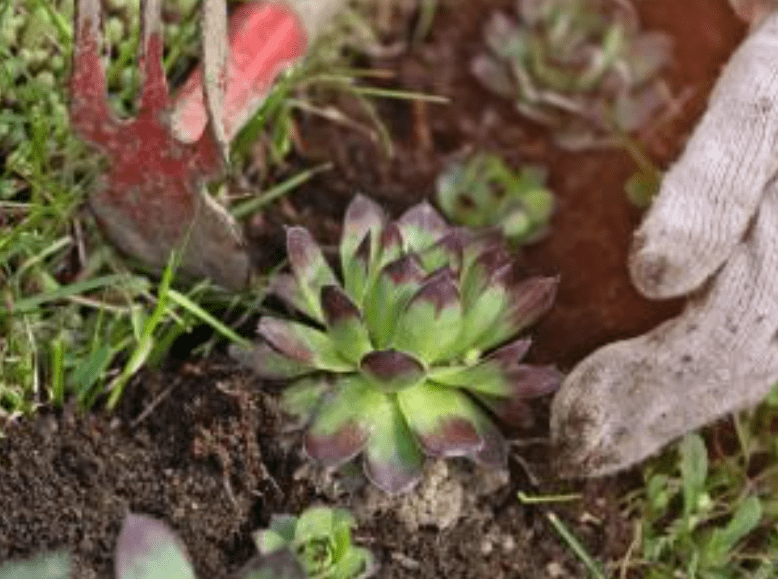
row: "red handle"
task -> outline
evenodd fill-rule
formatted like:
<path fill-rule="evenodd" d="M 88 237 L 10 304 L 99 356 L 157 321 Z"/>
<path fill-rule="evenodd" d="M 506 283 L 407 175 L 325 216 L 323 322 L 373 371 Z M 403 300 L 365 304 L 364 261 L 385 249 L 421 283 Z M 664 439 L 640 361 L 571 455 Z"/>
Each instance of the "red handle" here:
<path fill-rule="evenodd" d="M 231 15 L 229 26 L 229 43 L 230 49 L 223 121 L 227 139 L 231 140 L 249 118 L 260 107 L 273 83 L 280 72 L 304 56 L 308 47 L 308 36 L 303 23 L 297 15 L 284 5 L 246 2 Z M 177 93 L 171 118 L 172 132 L 183 142 L 194 142 L 200 137 L 206 125 L 207 119 L 202 87 L 202 67 L 198 67 L 187 80 Z"/>

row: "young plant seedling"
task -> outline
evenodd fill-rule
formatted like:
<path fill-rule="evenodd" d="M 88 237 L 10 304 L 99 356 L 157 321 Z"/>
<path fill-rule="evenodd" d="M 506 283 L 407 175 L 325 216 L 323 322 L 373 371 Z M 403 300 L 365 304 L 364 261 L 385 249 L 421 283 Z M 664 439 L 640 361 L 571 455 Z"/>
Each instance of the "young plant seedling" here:
<path fill-rule="evenodd" d="M 508 240 L 517 245 L 527 244 L 538 240 L 547 232 L 548 224 L 554 209 L 554 196 L 545 186 L 545 170 L 533 167 L 526 167 L 514 172 L 499 156 L 483 153 L 472 156 L 463 162 L 452 162 L 437 179 L 437 202 L 444 214 L 455 223 L 473 228 L 497 227 Z"/>
<path fill-rule="evenodd" d="M 668 87 L 657 77 L 670 60 L 671 44 L 668 36 L 658 32 L 641 32 L 635 10 L 627 0 L 524 0 L 517 3 L 518 20 L 497 11 L 485 25 L 484 36 L 488 51 L 476 57 L 471 64 L 472 73 L 489 90 L 514 101 L 521 114 L 553 128 L 559 145 L 571 148 L 581 148 L 604 144 L 619 144 L 613 136 L 638 130 L 657 117 L 670 101 Z"/>
<path fill-rule="evenodd" d="M 252 351 L 233 350 L 233 354 L 267 379 L 298 379 L 282 396 L 286 410 L 310 422 L 303 441 L 306 452 L 327 467 L 337 467 L 362 454 L 367 477 L 388 493 L 407 491 L 418 481 L 425 457 L 467 456 L 481 464 L 502 468 L 506 463 L 505 441 L 485 409 L 508 421 L 526 417 L 526 399 L 555 391 L 561 379 L 554 367 L 535 367 L 520 363 L 531 342 L 516 336 L 549 309 L 555 295 L 558 279 L 539 277 L 518 281 L 503 239 L 499 234 L 477 234 L 461 228 L 451 228 L 431 206 L 422 202 L 391 223 L 378 205 L 359 195 L 346 210 L 339 250 L 343 278 L 340 282 L 307 229 L 298 226 L 287 229 L 287 249 L 292 273 L 278 276 L 270 285 L 273 292 L 309 319 L 310 323 L 268 316 L 259 320 L 260 341 Z"/>
<path fill-rule="evenodd" d="M 367 549 L 353 545 L 351 538 L 351 530 L 355 523 L 353 517 L 347 510 L 324 507 L 312 507 L 307 509 L 298 517 L 287 515 L 273 515 L 269 529 L 254 532 L 253 536 L 258 549 L 262 555 L 270 555 L 282 549 L 289 549 L 295 554 L 310 579 L 365 579 L 375 574 L 377 566 L 372 554 Z"/>

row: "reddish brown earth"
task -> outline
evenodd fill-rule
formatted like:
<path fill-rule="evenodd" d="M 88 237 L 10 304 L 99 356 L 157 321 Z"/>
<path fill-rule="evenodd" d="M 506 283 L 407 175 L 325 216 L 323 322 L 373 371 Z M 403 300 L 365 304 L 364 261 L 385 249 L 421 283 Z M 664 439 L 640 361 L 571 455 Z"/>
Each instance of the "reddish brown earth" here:
<path fill-rule="evenodd" d="M 267 524 L 271 512 L 294 512 L 324 497 L 312 481 L 292 477 L 299 464 L 294 435 L 283 435 L 271 394 L 258 393 L 259 383 L 224 360 L 174 365 L 162 376 L 144 376 L 131 386 L 118 416 L 77 416 L 71 412 L 44 413 L 39 419 L 4 426 L 6 437 L 0 444 L 0 561 L 62 546 L 75 553 L 79 578 L 111 577 L 112 550 L 122 517 L 128 508 L 161 517 L 177 530 L 188 545 L 201 577 L 225 578 L 252 555 L 249 531 Z M 622 184 L 636 170 L 633 161 L 622 151 L 568 154 L 553 147 L 542 128 L 520 119 L 509 105 L 488 94 L 471 79 L 464 64 L 479 50 L 481 25 L 493 7 L 511 10 L 513 0 L 452 1 L 443 3 L 430 37 L 393 59 L 360 63 L 395 71 L 385 85 L 445 95 L 452 101 L 447 105 L 384 101 L 379 108 L 395 139 L 393 158 L 363 134 L 312 118 L 300 118 L 301 144 L 295 162 L 308 167 L 321 160 L 333 160 L 336 167 L 284 202 L 287 209 L 269 214 L 266 224 L 295 220 L 309 225 L 324 242 L 336 240 L 338 220 L 354 191 L 366 191 L 395 212 L 433 194 L 433 181 L 450 155 L 468 146 L 499 153 L 515 166 L 527 162 L 547 164 L 559 205 L 550 237 L 523 252 L 522 261 L 528 272 L 559 273 L 562 279 L 556 308 L 536 327 L 533 357 L 567 368 L 607 341 L 645 331 L 677 310 L 678 304 L 655 304 L 640 297 L 630 285 L 625 268 L 630 236 L 641 215 L 625 198 Z M 532 472 L 548 473 L 547 447 L 542 442 L 525 448 L 512 464 L 510 486 L 484 499 L 480 507 L 493 515 L 487 521 L 466 519 L 443 533 L 429 526 L 411 535 L 391 516 L 369 521 L 356 534 L 383 562 L 380 578 L 490 578 L 583 577 L 586 572 L 550 528 L 540 508 L 519 505 L 514 491 L 547 492 L 571 487 L 568 483 L 534 481 Z M 676 59 L 668 75 L 677 93 L 688 87 L 693 93 L 679 118 L 662 128 L 645 144 L 650 155 L 662 167 L 676 157 L 701 111 L 719 69 L 745 32 L 723 0 L 638 0 L 645 27 L 666 30 L 675 40 Z M 557 511 L 599 561 L 618 561 L 632 541 L 632 526 L 619 509 L 618 498 L 639 479 L 628 476 L 572 485 L 584 498 Z M 479 538 L 494 528 L 514 541 L 496 545 L 487 555 Z M 264 229 L 265 254 L 280 254 L 280 231 Z M 391 40 L 410 38 L 408 23 L 399 23 Z M 546 405 L 541 404 L 534 434 L 543 436 Z M 167 388 L 172 388 L 150 412 L 142 414 Z"/>

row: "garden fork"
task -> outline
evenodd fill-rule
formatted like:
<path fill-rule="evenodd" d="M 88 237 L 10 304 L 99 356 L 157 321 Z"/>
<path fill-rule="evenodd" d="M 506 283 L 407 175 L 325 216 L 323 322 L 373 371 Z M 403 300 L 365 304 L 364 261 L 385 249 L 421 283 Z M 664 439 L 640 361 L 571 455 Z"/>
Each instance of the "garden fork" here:
<path fill-rule="evenodd" d="M 89 196 L 89 205 L 103 230 L 118 248 L 157 272 L 165 268 L 173 251 L 179 251 L 178 271 L 191 279 L 207 277 L 226 288 L 241 289 L 248 283 L 251 266 L 240 232 L 230 215 L 208 195 L 204 185 L 223 171 L 229 141 L 260 105 L 279 70 L 302 57 L 311 38 L 344 0 L 290 0 L 284 4 L 247 3 L 233 15 L 228 31 L 225 0 L 203 0 L 203 66 L 186 82 L 176 103 L 171 102 L 162 64 L 161 0 L 141 0 L 140 72 L 142 85 L 137 118 L 119 121 L 111 112 L 106 97 L 106 82 L 101 60 L 100 0 L 78 0 L 75 21 L 75 38 L 70 111 L 72 125 L 82 138 L 103 151 L 109 158 L 109 173 L 99 179 Z"/>

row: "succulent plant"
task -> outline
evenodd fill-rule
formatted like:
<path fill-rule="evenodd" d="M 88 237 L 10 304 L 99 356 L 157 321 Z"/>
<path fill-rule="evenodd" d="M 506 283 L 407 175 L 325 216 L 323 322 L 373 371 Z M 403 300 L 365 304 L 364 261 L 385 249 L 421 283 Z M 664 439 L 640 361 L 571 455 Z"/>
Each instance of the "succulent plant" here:
<path fill-rule="evenodd" d="M 547 232 L 547 226 L 554 209 L 554 196 L 544 185 L 545 171 L 536 167 L 525 167 L 515 172 L 497 155 L 482 153 L 463 160 L 450 163 L 437 179 L 437 202 L 444 214 L 453 222 L 473 228 L 498 227 L 508 240 L 518 244 L 530 243 L 537 240 Z"/>
<path fill-rule="evenodd" d="M 364 579 L 373 575 L 377 569 L 373 556 L 367 549 L 353 545 L 351 539 L 351 530 L 355 523 L 351 514 L 345 509 L 334 509 L 327 507 L 309 507 L 298 518 L 290 515 L 273 515 L 269 529 L 254 532 L 253 536 L 258 549 L 262 555 L 270 555 L 281 549 L 288 549 L 295 553 L 309 579 Z"/>
<path fill-rule="evenodd" d="M 488 52 L 478 56 L 471 62 L 471 71 L 482 84 L 495 93 L 514 100 L 521 114 L 554 128 L 560 144 L 573 149 L 600 143 L 616 132 L 628 133 L 639 129 L 665 109 L 670 101 L 669 88 L 657 76 L 670 60 L 671 42 L 668 35 L 658 32 L 641 32 L 636 12 L 628 0 L 523 0 L 518 2 L 518 21 L 500 12 L 493 14 L 483 29 Z"/>
<path fill-rule="evenodd" d="M 365 473 L 377 486 L 392 494 L 411 488 L 419 478 L 425 456 L 467 456 L 482 464 L 503 468 L 506 460 L 505 440 L 485 409 L 509 421 L 527 409 L 523 399 L 554 391 L 561 375 L 553 367 L 535 367 L 520 363 L 531 341 L 515 337 L 550 307 L 558 279 L 537 277 L 517 282 L 510 256 L 499 233 L 476 234 L 462 228 L 451 228 L 427 202 L 411 208 L 397 220 L 390 223 L 378 204 L 358 195 L 346 210 L 339 250 L 343 280 L 341 284 L 309 232 L 300 226 L 287 229 L 287 248 L 292 274 L 281 274 L 271 285 L 273 292 L 308 318 L 311 323 L 265 315 L 259 322 L 260 341 L 251 352 L 233 349 L 233 354 L 267 379 L 297 379 L 283 394 L 284 408 L 310 422 L 303 440 L 306 452 L 327 467 L 338 467 L 362 453 Z"/>
<path fill-rule="evenodd" d="M 164 523 L 148 516 L 129 513 L 125 520 L 117 544 L 115 560 L 115 579 L 195 579 L 195 574 L 184 547 L 172 531 Z M 293 554 L 287 549 L 282 549 L 250 563 L 238 574 L 239 579 L 305 579 L 305 575 Z"/>

